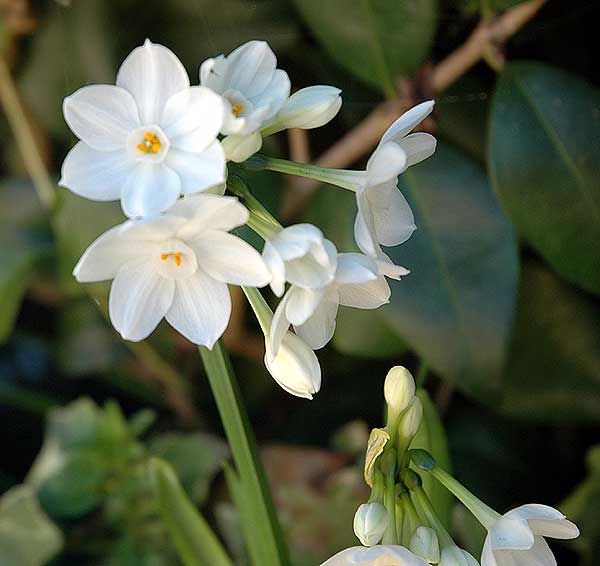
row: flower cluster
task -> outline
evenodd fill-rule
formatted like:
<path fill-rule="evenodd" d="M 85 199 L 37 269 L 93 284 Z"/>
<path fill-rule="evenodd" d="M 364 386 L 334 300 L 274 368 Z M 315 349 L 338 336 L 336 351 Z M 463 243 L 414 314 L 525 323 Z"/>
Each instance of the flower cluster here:
<path fill-rule="evenodd" d="M 322 564 L 322 566 L 478 566 L 479 562 L 467 551 L 457 546 L 439 517 L 423 486 L 422 478 L 414 469 L 431 475 L 461 501 L 487 531 L 481 558 L 481 566 L 556 566 L 556 560 L 544 538 L 571 539 L 579 535 L 579 529 L 556 509 L 541 504 L 526 504 L 501 515 L 481 501 L 438 465 L 426 450 L 410 448 L 421 424 L 423 409 L 419 398 L 415 393 L 415 383 L 410 373 L 403 367 L 391 368 L 386 378 L 384 391 L 388 409 L 386 429 L 373 429 L 368 444 L 365 462 L 365 480 L 372 489 L 368 502 L 359 506 L 354 519 L 354 531 L 362 545 L 343 550 Z"/>
<path fill-rule="evenodd" d="M 406 168 L 433 154 L 437 142 L 427 133 L 409 133 L 433 110 L 433 102 L 424 102 L 401 116 L 385 133 L 363 171 L 330 170 L 254 155 L 261 147 L 263 138 L 287 128 L 314 128 L 327 124 L 338 112 L 342 103 L 339 88 L 321 85 L 305 88 L 292 94 L 287 73 L 277 67 L 277 59 L 265 41 L 250 41 L 230 53 L 205 60 L 200 66 L 198 85 L 192 85 L 182 63 L 168 48 L 147 41 L 126 57 L 117 74 L 115 85 L 92 85 L 81 88 L 64 100 L 64 118 L 79 140 L 64 160 L 60 184 L 76 194 L 97 201 L 119 200 L 127 220 L 91 243 L 73 271 L 79 282 L 113 280 L 108 303 L 111 322 L 124 339 L 136 341 L 146 339 L 163 319 L 192 342 L 211 349 L 226 329 L 232 311 L 228 285 L 242 286 L 265 333 L 265 365 L 276 380 L 289 393 L 310 399 L 319 389 L 322 375 L 314 351 L 324 346 L 333 336 L 338 305 L 374 310 L 389 301 L 390 289 L 386 278 L 399 279 L 410 272 L 393 264 L 381 247 L 398 245 L 408 239 L 416 227 L 411 209 L 397 187 L 397 178 Z M 228 162 L 306 176 L 348 189 L 356 194 L 358 212 L 355 224 L 355 239 L 360 252 L 340 253 L 315 225 L 300 224 L 284 228 L 244 191 L 232 190 L 234 176 L 228 174 Z M 247 223 L 266 241 L 261 254 L 231 231 Z M 273 314 L 257 289 L 268 285 L 280 300 Z M 224 194 L 228 189 L 243 200 Z"/>

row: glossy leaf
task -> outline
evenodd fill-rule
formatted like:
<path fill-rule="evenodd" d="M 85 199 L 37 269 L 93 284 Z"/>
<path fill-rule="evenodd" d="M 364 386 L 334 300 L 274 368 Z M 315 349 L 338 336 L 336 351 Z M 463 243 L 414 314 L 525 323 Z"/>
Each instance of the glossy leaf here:
<path fill-rule="evenodd" d="M 600 306 L 594 300 L 566 284 L 539 263 L 529 263 L 523 271 L 518 312 L 509 361 L 505 376 L 503 411 L 516 417 L 544 422 L 600 422 Z"/>
<path fill-rule="evenodd" d="M 517 230 L 551 265 L 564 278 L 592 292 L 600 293 L 600 263 L 598 255 L 598 243 L 600 239 L 600 170 L 600 91 L 566 72 L 538 63 L 515 63 L 507 65 L 500 77 L 492 105 L 489 138 L 489 168 L 493 184 Z"/>
<path fill-rule="evenodd" d="M 431 47 L 437 19 L 437 0 L 359 0 L 352 2 L 344 0 L 294 0 L 297 8 L 319 40 L 335 60 L 365 82 L 380 89 L 389 96 L 396 92 L 396 83 L 399 78 L 416 70 L 427 55 Z"/>
<path fill-rule="evenodd" d="M 41 508 L 35 494 L 29 486 L 19 485 L 12 488 L 0 498 L 0 563 L 4 566 L 37 566 L 48 563 L 60 550 L 63 544 L 63 537 L 61 532 L 48 517 Z"/>
<path fill-rule="evenodd" d="M 399 186 L 412 207 L 418 229 L 405 244 L 386 250 L 394 261 L 410 269 L 412 274 L 392 284 L 391 304 L 381 310 L 391 327 L 435 370 L 470 394 L 487 400 L 499 386 L 516 298 L 518 271 L 517 245 L 511 227 L 499 207 L 482 170 L 472 161 L 459 152 L 441 144 L 435 155 L 425 162 L 409 169 L 400 179 Z"/>

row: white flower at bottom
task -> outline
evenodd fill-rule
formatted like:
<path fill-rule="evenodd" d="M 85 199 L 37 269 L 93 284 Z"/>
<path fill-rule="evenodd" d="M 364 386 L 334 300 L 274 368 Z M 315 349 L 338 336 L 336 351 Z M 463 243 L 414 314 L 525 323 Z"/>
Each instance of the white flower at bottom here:
<path fill-rule="evenodd" d="M 80 140 L 65 158 L 59 183 L 78 195 L 97 201 L 121 200 L 123 212 L 131 218 L 156 215 L 170 208 L 180 196 L 210 190 L 214 192 L 225 180 L 225 155 L 217 136 L 223 124 L 224 106 L 220 97 L 206 87 L 190 87 L 189 79 L 181 62 L 168 48 L 146 41 L 144 45 L 133 50 L 120 67 L 115 85 L 96 85 L 84 86 L 65 99 L 63 107 L 66 122 Z"/>
<path fill-rule="evenodd" d="M 320 390 L 321 382 L 321 368 L 314 351 L 303 342 L 301 338 L 290 332 L 286 333 L 276 355 L 272 355 L 267 340 L 265 358 L 265 366 L 277 383 L 290 394 L 309 399 Z"/>
<path fill-rule="evenodd" d="M 574 539 L 580 534 L 576 525 L 571 522 L 559 511 L 549 506 L 537 504 L 528 504 L 514 509 L 499 517 L 491 526 L 487 526 L 488 534 L 485 540 L 481 561 L 482 566 L 556 566 L 556 561 L 552 552 L 543 537 L 548 537 L 560 539 Z"/>
<path fill-rule="evenodd" d="M 357 546 L 343 550 L 320 565 L 322 566 L 428 566 L 427 562 L 415 555 L 404 547 L 396 545 L 380 545 L 369 547 Z"/>
<path fill-rule="evenodd" d="M 455 545 L 448 545 L 443 548 L 438 566 L 479 566 L 478 562 L 471 554 Z"/>
<path fill-rule="evenodd" d="M 231 302 L 227 284 L 261 286 L 269 283 L 270 275 L 260 255 L 248 243 L 227 232 L 246 223 L 249 211 L 234 198 L 212 195 L 198 195 L 178 201 L 168 214 L 147 220 L 128 221 L 109 230 L 91 244 L 80 259 L 73 272 L 78 282 L 89 282 L 113 279 L 109 299 L 109 314 L 114 327 L 126 340 L 139 341 L 147 337 L 164 317 L 177 330 L 192 342 L 212 348 L 227 326 L 231 310 Z"/>

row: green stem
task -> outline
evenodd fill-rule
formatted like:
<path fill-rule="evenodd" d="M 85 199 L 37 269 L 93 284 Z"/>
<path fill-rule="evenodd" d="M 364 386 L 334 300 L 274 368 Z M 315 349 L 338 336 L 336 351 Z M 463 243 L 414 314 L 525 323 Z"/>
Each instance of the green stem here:
<path fill-rule="evenodd" d="M 325 168 L 309 164 L 295 162 L 283 159 L 269 157 L 261 154 L 256 154 L 243 163 L 243 167 L 252 170 L 268 170 L 312 179 L 318 181 L 338 186 L 354 192 L 356 191 L 364 172 Z"/>
<path fill-rule="evenodd" d="M 381 469 L 384 475 L 384 487 L 383 502 L 388 512 L 389 518 L 389 523 L 382 540 L 382 544 L 389 544 L 393 545 L 398 543 L 396 527 L 396 498 L 395 487 L 396 457 L 395 450 L 393 448 L 385 450 L 381 457 L 380 462 Z"/>
<path fill-rule="evenodd" d="M 232 452 L 234 461 L 248 502 L 248 508 L 252 510 L 252 527 L 261 552 L 261 564 L 277 566 L 289 565 L 290 561 L 281 529 L 276 514 L 263 467 L 260 460 L 255 440 L 228 357 L 221 343 L 217 342 L 212 350 L 205 347 L 198 347 Z"/>
<path fill-rule="evenodd" d="M 484 527 L 489 530 L 494 523 L 500 518 L 499 514 L 480 500 L 449 474 L 436 465 L 430 472 L 434 477 L 462 502 Z"/>
<path fill-rule="evenodd" d="M 256 316 L 262 331 L 265 337 L 269 336 L 273 314 L 265 299 L 257 288 L 242 286 L 242 289 L 246 296 Z"/>
<path fill-rule="evenodd" d="M 404 546 L 408 547 L 410 543 L 412 536 L 418 527 L 423 524 L 423 520 L 418 515 L 410 496 L 407 492 L 401 493 L 401 499 L 405 515 L 405 519 L 403 525 L 403 530 L 398 533 L 401 541 Z"/>
<path fill-rule="evenodd" d="M 455 544 L 453 540 L 439 519 L 430 501 L 423 488 L 421 487 L 411 492 L 417 505 L 435 532 L 442 547 Z"/>

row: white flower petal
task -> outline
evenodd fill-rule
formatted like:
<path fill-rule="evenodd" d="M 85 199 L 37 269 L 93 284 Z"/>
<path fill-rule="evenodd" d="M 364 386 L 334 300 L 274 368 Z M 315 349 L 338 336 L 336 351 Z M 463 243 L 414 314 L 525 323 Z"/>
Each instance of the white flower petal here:
<path fill-rule="evenodd" d="M 70 150 L 62 165 L 62 176 L 58 184 L 67 188 L 76 194 L 89 199 L 99 201 L 119 200 L 125 180 L 135 167 L 135 162 L 129 158 L 127 152 L 120 150 L 107 152 L 95 150 L 84 142 L 80 141 Z"/>
<path fill-rule="evenodd" d="M 189 243 L 190 247 L 195 251 L 198 261 L 204 271 L 216 280 L 235 285 L 243 285 L 259 287 L 267 285 L 271 281 L 271 276 L 261 255 L 250 245 L 238 237 L 225 232 L 214 230 L 203 231 L 201 238 Z"/>
<path fill-rule="evenodd" d="M 203 191 L 224 183 L 226 179 L 226 165 L 224 151 L 219 141 L 215 141 L 199 154 L 172 148 L 166 156 L 165 164 L 179 175 L 181 184 L 180 192 L 184 194 L 191 194 Z"/>
<path fill-rule="evenodd" d="M 377 279 L 378 275 L 378 270 L 376 262 L 371 258 L 363 254 L 355 253 L 340 253 L 338 257 L 338 264 L 335 279 L 337 283 L 341 285 L 355 283 L 362 283 Z"/>
<path fill-rule="evenodd" d="M 290 294 L 288 292 L 280 301 L 274 313 L 267 342 L 267 358 L 272 359 L 277 355 L 282 342 L 290 326 L 290 322 L 287 320 L 286 313 L 287 302 Z"/>
<path fill-rule="evenodd" d="M 270 241 L 266 241 L 263 250 L 263 258 L 272 276 L 270 286 L 273 292 L 276 296 L 281 297 L 285 290 L 285 265 L 280 255 Z"/>
<path fill-rule="evenodd" d="M 65 119 L 71 130 L 83 141 L 95 149 L 102 151 L 110 151 L 124 148 L 130 131 L 140 126 L 136 102 L 129 92 L 117 86 L 109 85 L 92 85 L 81 88 L 71 95 L 64 99 L 63 108 Z"/>
<path fill-rule="evenodd" d="M 182 216 L 188 219 L 187 223 L 178 230 L 177 237 L 186 241 L 192 241 L 196 239 L 207 230 L 214 230 L 229 231 L 246 223 L 249 216 L 248 210 L 240 203 L 236 197 L 207 194 L 198 194 L 178 200 L 169 211 L 169 214 Z"/>
<path fill-rule="evenodd" d="M 127 240 L 123 238 L 122 232 L 123 224 L 112 228 L 96 239 L 86 250 L 79 260 L 73 271 L 74 275 L 78 282 L 92 282 L 113 279 L 121 267 L 128 262 L 135 260 L 150 259 L 156 248 L 153 243 L 139 240 Z"/>
<path fill-rule="evenodd" d="M 260 116 L 260 122 L 258 126 L 262 125 L 262 123 L 276 115 L 289 97 L 291 88 L 290 80 L 286 72 L 278 68 L 274 73 L 271 81 L 264 90 L 264 91 L 257 96 L 252 97 L 252 101 L 257 108 L 269 108 L 266 112 Z"/>
<path fill-rule="evenodd" d="M 379 274 L 395 280 L 400 280 L 404 276 L 410 274 L 410 271 L 404 267 L 394 264 L 390 258 L 385 253 L 379 249 L 376 259 Z"/>
<path fill-rule="evenodd" d="M 340 285 L 338 288 L 339 297 L 341 305 L 355 308 L 368 309 L 375 309 L 389 302 L 391 291 L 388 284 L 382 275 L 375 280 L 357 284 Z"/>
<path fill-rule="evenodd" d="M 403 148 L 398 144 L 394 142 L 388 142 L 379 146 L 371 156 L 367 164 L 367 182 L 369 187 L 386 183 L 394 179 L 407 168 L 407 155 Z"/>
<path fill-rule="evenodd" d="M 433 155 L 435 151 L 437 143 L 436 138 L 429 134 L 420 132 L 406 136 L 400 143 L 401 147 L 407 153 L 407 167 L 414 165 Z"/>
<path fill-rule="evenodd" d="M 313 314 L 305 323 L 294 327 L 298 335 L 313 349 L 319 349 L 325 346 L 331 339 L 335 331 L 337 311 L 340 303 L 337 291 L 330 288 L 321 300 Z"/>
<path fill-rule="evenodd" d="M 528 504 L 509 511 L 505 516 L 510 518 L 517 517 L 526 520 L 535 535 L 546 536 L 559 539 L 570 539 L 578 537 L 580 533 L 576 525 L 566 519 L 566 517 L 559 511 L 549 506 L 537 504 Z"/>
<path fill-rule="evenodd" d="M 494 552 L 498 550 L 526 550 L 531 548 L 534 543 L 534 535 L 526 520 L 517 517 L 511 518 L 504 516 L 498 519 L 489 531 L 488 536 L 490 540 L 491 547 Z"/>
<path fill-rule="evenodd" d="M 413 212 L 404 196 L 396 187 L 394 182 L 393 184 L 381 185 L 369 189 L 367 196 L 368 201 L 371 207 L 375 232 L 378 242 L 385 246 L 395 246 L 407 241 L 416 229 Z"/>
<path fill-rule="evenodd" d="M 378 246 L 374 234 L 373 217 L 371 209 L 365 193 L 357 193 L 357 214 L 354 225 L 354 235 L 356 243 L 360 250 L 366 254 L 376 257 L 378 250 Z"/>
<path fill-rule="evenodd" d="M 299 258 L 308 253 L 312 245 L 321 243 L 324 238 L 323 234 L 319 228 L 311 224 L 305 223 L 290 226 L 281 231 L 273 238 L 272 243 L 285 262 Z"/>
<path fill-rule="evenodd" d="M 399 143 L 402 138 L 411 131 L 431 113 L 434 107 L 435 102 L 431 100 L 419 104 L 401 115 L 387 130 L 382 137 L 380 144 L 390 141 L 395 141 Z"/>
<path fill-rule="evenodd" d="M 226 329 L 231 313 L 231 301 L 229 291 L 226 284 L 215 280 L 199 268 L 191 277 L 176 280 L 176 290 L 172 306 L 166 314 L 166 319 L 171 326 L 192 342 L 198 345 L 203 345 L 211 349 Z"/>
<path fill-rule="evenodd" d="M 299 337 L 287 331 L 276 356 L 270 356 L 269 339 L 266 340 L 265 366 L 277 383 L 290 394 L 300 397 L 310 399 L 320 390 L 321 382 L 321 369 L 316 355 Z"/>
<path fill-rule="evenodd" d="M 110 318 L 114 326 L 124 339 L 132 341 L 139 341 L 145 339 L 156 327 L 172 304 L 175 286 L 173 281 L 162 277 L 155 271 L 153 261 L 142 260 L 130 261 L 122 267 L 116 275 L 112 284 L 109 297 L 109 310 Z"/>
<path fill-rule="evenodd" d="M 536 537 L 534 545 L 529 550 L 500 550 L 494 551 L 494 555 L 495 563 L 487 562 L 482 556 L 482 566 L 487 566 L 492 563 L 495 566 L 556 566 L 557 562 L 550 548 L 542 537 Z"/>
<path fill-rule="evenodd" d="M 129 244 L 134 241 L 139 241 L 160 242 L 175 236 L 176 232 L 186 223 L 186 219 L 178 216 L 174 216 L 169 214 L 151 218 L 146 218 L 134 220 L 130 220 L 120 225 L 120 237 Z"/>
<path fill-rule="evenodd" d="M 305 289 L 293 285 L 289 290 L 287 296 L 286 313 L 286 317 L 289 322 L 295 326 L 304 324 L 314 313 L 325 294 L 325 289 L 319 289 L 315 290 L 309 289 Z"/>
<path fill-rule="evenodd" d="M 250 98 L 259 94 L 266 88 L 271 81 L 276 67 L 276 57 L 267 42 L 254 40 L 246 43 L 236 49 L 227 57 L 226 82 L 228 88 L 235 89 L 243 93 L 246 97 Z"/>
<path fill-rule="evenodd" d="M 223 93 L 225 89 L 224 85 L 226 77 L 227 61 L 224 55 L 222 54 L 214 58 L 206 59 L 201 65 L 199 71 L 200 83 L 217 93 Z"/>
<path fill-rule="evenodd" d="M 309 253 L 300 258 L 287 261 L 285 266 L 286 270 L 286 279 L 291 283 L 302 287 L 314 289 L 320 288 L 331 283 L 334 279 L 337 266 L 337 251 L 335 247 L 329 240 L 324 239 L 320 242 L 312 243 Z"/>
<path fill-rule="evenodd" d="M 124 212 L 130 218 L 154 216 L 170 208 L 178 199 L 181 188 L 180 178 L 173 170 L 163 164 L 139 163 L 126 180 L 122 191 L 121 205 Z"/>
<path fill-rule="evenodd" d="M 323 566 L 428 566 L 427 562 L 416 556 L 407 549 L 401 546 L 393 545 L 378 545 L 370 547 L 357 546 L 343 550 L 320 565 Z"/>
<path fill-rule="evenodd" d="M 259 131 L 248 135 L 232 135 L 228 136 L 222 140 L 223 147 L 227 160 L 239 163 L 243 162 L 255 153 L 259 151 L 262 146 L 262 137 Z"/>
<path fill-rule="evenodd" d="M 133 96 L 139 108 L 141 124 L 159 124 L 165 104 L 176 93 L 189 87 L 189 79 L 184 67 L 174 53 L 164 46 L 146 40 L 143 46 L 135 48 L 121 65 L 117 75 L 116 84 L 125 89 Z"/>
<path fill-rule="evenodd" d="M 207 87 L 198 86 L 185 89 L 171 96 L 167 101 L 162 114 L 160 125 L 171 141 L 172 146 L 191 151 L 202 151 L 215 141 L 223 124 L 224 108 L 222 98 Z"/>

